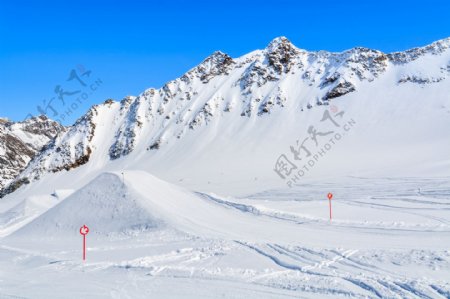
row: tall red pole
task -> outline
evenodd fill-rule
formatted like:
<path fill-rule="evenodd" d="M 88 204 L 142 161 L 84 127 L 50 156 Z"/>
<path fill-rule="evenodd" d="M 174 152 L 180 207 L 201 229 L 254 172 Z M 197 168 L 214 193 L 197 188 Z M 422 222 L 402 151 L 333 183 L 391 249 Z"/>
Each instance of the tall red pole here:
<path fill-rule="evenodd" d="M 83 261 L 85 261 L 86 255 L 86 235 L 88 234 L 89 230 L 89 228 L 85 225 L 83 225 L 80 229 L 80 233 L 83 237 Z"/>
<path fill-rule="evenodd" d="M 329 201 L 329 208 L 330 218 L 330 222 L 332 219 L 332 213 L 331 202 L 331 198 Z"/>
<path fill-rule="evenodd" d="M 333 196 L 333 194 L 332 193 L 328 193 L 327 198 L 328 196 L 329 202 L 329 212 L 330 216 L 329 216 L 330 218 L 330 222 L 332 219 L 332 211 L 331 200 Z"/>
<path fill-rule="evenodd" d="M 83 261 L 85 260 L 86 254 L 86 235 L 83 235 Z"/>

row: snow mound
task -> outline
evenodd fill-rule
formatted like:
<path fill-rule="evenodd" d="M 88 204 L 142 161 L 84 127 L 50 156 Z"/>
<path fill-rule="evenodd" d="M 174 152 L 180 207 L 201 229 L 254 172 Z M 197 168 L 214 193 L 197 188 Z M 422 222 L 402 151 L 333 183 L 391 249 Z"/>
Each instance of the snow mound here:
<path fill-rule="evenodd" d="M 50 237 L 63 235 L 67 237 L 72 237 L 79 234 L 79 230 L 81 226 L 86 225 L 91 229 L 89 234 L 106 235 L 117 233 L 132 233 L 138 231 L 145 231 L 161 227 L 162 223 L 152 215 L 145 206 L 141 199 L 137 196 L 124 185 L 119 175 L 111 173 L 103 173 L 63 201 L 11 235 L 10 237 L 25 237 L 34 236 L 39 237 L 46 236 Z"/>
<path fill-rule="evenodd" d="M 151 232 L 167 230 L 174 230 L 196 236 L 231 239 L 242 238 L 246 240 L 260 240 L 269 241 L 273 236 L 273 231 L 267 230 L 255 239 L 254 233 L 259 228 L 269 224 L 273 225 L 273 230 L 284 231 L 290 228 L 284 224 L 277 221 L 261 219 L 249 210 L 243 210 L 204 195 L 190 191 L 157 178 L 145 171 L 131 170 L 122 172 L 109 172 L 101 174 L 60 203 L 22 227 L 16 230 L 5 238 L 23 240 L 31 237 L 38 239 L 45 238 L 49 240 L 56 239 L 74 240 L 80 237 L 79 229 L 84 225 L 89 226 L 89 236 L 100 238 L 120 237 L 145 232 Z M 290 237 L 281 238 L 287 242 Z"/>

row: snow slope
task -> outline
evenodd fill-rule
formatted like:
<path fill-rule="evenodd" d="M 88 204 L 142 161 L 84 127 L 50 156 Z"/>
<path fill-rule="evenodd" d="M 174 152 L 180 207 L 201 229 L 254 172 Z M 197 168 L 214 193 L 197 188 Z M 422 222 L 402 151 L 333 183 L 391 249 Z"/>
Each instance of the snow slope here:
<path fill-rule="evenodd" d="M 14 233 L 12 237 L 25 236 L 25 238 L 36 237 L 76 237 L 80 223 L 88 223 L 93 230 L 94 234 L 105 235 L 112 233 L 131 233 L 155 229 L 164 224 L 189 234 L 215 238 L 234 240 L 238 239 L 254 242 L 265 242 L 290 243 L 294 238 L 289 232 L 294 231 L 301 223 L 302 235 L 307 237 L 302 243 L 309 246 L 317 246 L 323 243 L 324 232 L 329 246 L 337 247 L 350 246 L 365 248 L 383 247 L 394 248 L 412 247 L 410 242 L 420 237 L 425 243 L 424 248 L 446 248 L 450 241 L 450 225 L 448 221 L 427 223 L 426 216 L 421 221 L 416 215 L 410 219 L 403 215 L 404 225 L 397 219 L 398 213 L 386 212 L 381 215 L 366 216 L 365 208 L 360 206 L 347 207 L 343 218 L 348 220 L 335 220 L 334 227 L 330 228 L 328 221 L 304 218 L 288 211 L 281 215 L 275 213 L 282 210 L 282 206 L 278 203 L 271 209 L 255 206 L 250 200 L 245 203 L 238 203 L 210 195 L 195 193 L 162 181 L 143 171 L 126 171 L 123 175 L 127 178 L 122 182 L 119 174 L 109 173 L 102 174 L 65 200 Z M 410 203 L 409 208 L 420 209 L 422 204 L 424 208 L 428 206 L 428 202 L 423 203 L 419 202 L 417 207 Z M 359 227 L 363 230 L 341 231 L 341 227 Z M 375 235 L 367 233 L 366 228 L 369 224 L 371 230 L 380 231 Z M 360 220 L 351 214 L 364 215 L 365 223 Z M 305 214 L 318 214 L 319 211 L 313 209 Z M 434 234 L 423 234 L 424 230 L 433 230 Z M 380 223 L 367 222 L 371 219 L 378 219 Z M 311 209 L 307 204 L 303 204 L 302 209 Z M 449 204 L 444 200 L 441 204 L 445 207 Z M 380 233 L 388 227 L 389 233 Z M 392 222 L 383 223 L 386 218 Z M 442 233 L 441 239 L 435 237 Z M 407 223 L 412 221 L 414 225 Z"/>
<path fill-rule="evenodd" d="M 30 298 L 48 298 L 64 292 L 71 298 L 149 298 L 213 298 L 221 295 L 227 298 L 296 298 L 300 297 L 313 298 L 446 298 L 450 291 L 450 251 L 449 183 L 447 179 L 375 179 L 347 178 L 341 182 L 314 183 L 307 186 L 268 191 L 243 198 L 223 197 L 189 191 L 158 179 L 143 171 L 126 171 L 123 178 L 121 173 L 103 173 L 32 221 L 0 240 L 1 267 L 0 278 L 3 282 L 0 293 Z M 81 262 L 81 237 L 77 230 L 84 224 L 89 226 L 87 262 Z M 334 190 L 334 217 L 331 223 L 327 218 L 328 208 L 324 190 Z M 73 281 L 80 283 L 83 287 L 73 286 Z M 56 272 L 58 284 L 53 283 Z"/>

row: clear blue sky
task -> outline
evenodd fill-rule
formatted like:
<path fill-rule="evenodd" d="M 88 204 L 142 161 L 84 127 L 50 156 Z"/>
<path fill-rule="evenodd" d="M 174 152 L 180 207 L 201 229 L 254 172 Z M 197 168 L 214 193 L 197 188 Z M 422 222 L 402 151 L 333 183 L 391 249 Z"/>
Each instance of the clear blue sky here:
<path fill-rule="evenodd" d="M 220 50 L 236 57 L 256 49 L 264 48 L 274 37 L 285 35 L 298 47 L 310 50 L 321 50 L 340 51 L 356 46 L 363 46 L 391 52 L 428 44 L 436 40 L 450 36 L 450 1 L 328 1 L 254 1 L 83 1 L 12 1 L 0 0 L 0 115 L 15 120 L 21 120 L 29 113 L 38 114 L 37 105 L 44 109 L 43 100 L 49 101 L 53 98 L 52 106 L 58 114 L 64 114 L 75 98 L 86 92 L 87 98 L 79 103 L 70 117 L 65 117 L 64 124 L 70 124 L 93 104 L 103 102 L 106 98 L 120 99 L 127 95 L 137 95 L 149 87 L 160 87 L 166 82 L 176 78 L 200 62 L 213 51 Z M 54 89 L 58 86 L 63 93 L 63 99 L 58 99 Z M 89 88 L 97 78 L 101 80 L 94 92 Z M 80 76 L 85 71 L 91 71 L 90 76 Z M 55 113 L 48 107 L 49 117 Z M 67 81 L 73 69 L 72 80 Z"/>

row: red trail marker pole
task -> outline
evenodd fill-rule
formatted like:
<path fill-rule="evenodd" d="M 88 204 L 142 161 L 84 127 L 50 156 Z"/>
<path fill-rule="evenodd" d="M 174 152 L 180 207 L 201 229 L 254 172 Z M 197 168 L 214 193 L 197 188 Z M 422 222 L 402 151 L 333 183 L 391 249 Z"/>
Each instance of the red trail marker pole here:
<path fill-rule="evenodd" d="M 80 234 L 83 235 L 83 262 L 86 258 L 86 236 L 89 232 L 89 228 L 85 225 L 83 225 L 80 229 Z"/>
<path fill-rule="evenodd" d="M 332 211 L 331 200 L 333 196 L 333 194 L 332 193 L 328 193 L 327 198 L 328 196 L 329 202 L 329 207 L 330 221 L 332 220 Z"/>

